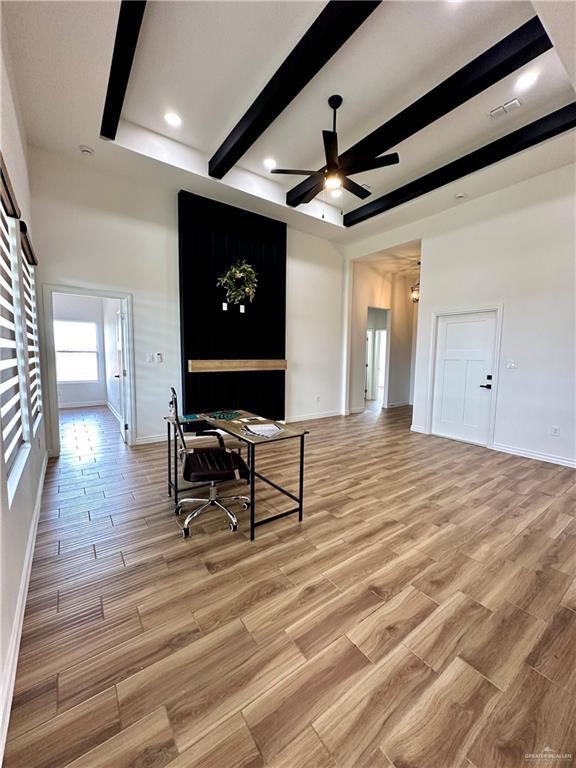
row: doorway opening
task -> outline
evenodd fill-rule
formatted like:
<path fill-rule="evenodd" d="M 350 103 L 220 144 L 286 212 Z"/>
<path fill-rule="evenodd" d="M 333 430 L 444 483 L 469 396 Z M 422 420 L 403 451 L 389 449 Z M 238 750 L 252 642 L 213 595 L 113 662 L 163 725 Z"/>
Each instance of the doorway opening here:
<path fill-rule="evenodd" d="M 366 360 L 365 399 L 367 407 L 378 408 L 386 408 L 388 404 L 388 376 L 389 348 L 388 344 L 389 310 L 375 307 L 368 307 L 367 320 L 366 349 Z"/>
<path fill-rule="evenodd" d="M 60 455 L 61 424 L 70 418 L 73 413 L 96 411 L 110 414 L 112 424 L 116 424 L 119 436 L 124 443 L 131 445 L 135 434 L 135 419 L 132 316 L 131 297 L 127 294 L 100 292 L 79 288 L 44 286 L 44 341 L 46 349 L 46 370 L 49 418 L 48 433 L 51 456 Z"/>

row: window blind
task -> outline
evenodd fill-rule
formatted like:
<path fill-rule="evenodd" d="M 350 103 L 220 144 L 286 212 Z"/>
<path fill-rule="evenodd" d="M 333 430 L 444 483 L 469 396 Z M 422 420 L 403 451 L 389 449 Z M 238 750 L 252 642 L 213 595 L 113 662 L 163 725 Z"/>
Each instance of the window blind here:
<path fill-rule="evenodd" d="M 5 462 L 8 472 L 14 461 L 20 446 L 23 442 L 22 392 L 18 363 L 17 344 L 16 287 L 16 274 L 9 220 L 3 203 L 0 207 L 0 424 Z"/>
<path fill-rule="evenodd" d="M 35 275 L 35 268 L 29 264 L 23 250 L 21 259 L 22 267 L 22 298 L 26 335 L 25 345 L 26 349 L 26 363 L 29 377 L 30 397 L 29 405 L 31 422 L 35 423 L 41 412 L 42 407 L 39 349 Z"/>

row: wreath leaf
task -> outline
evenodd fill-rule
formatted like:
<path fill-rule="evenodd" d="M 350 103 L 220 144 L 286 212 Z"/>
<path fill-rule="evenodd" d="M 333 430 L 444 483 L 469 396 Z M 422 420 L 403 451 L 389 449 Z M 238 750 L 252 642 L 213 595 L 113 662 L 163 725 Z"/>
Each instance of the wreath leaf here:
<path fill-rule="evenodd" d="M 257 274 L 254 268 L 244 260 L 239 260 L 217 279 L 217 285 L 225 289 L 227 302 L 233 304 L 240 304 L 246 302 L 252 302 L 255 296 L 258 279 Z"/>

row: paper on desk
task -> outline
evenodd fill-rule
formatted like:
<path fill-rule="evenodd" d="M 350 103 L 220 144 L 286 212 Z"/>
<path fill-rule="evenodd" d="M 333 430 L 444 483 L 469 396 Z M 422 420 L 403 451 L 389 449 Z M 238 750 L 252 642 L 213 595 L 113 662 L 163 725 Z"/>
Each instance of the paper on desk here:
<path fill-rule="evenodd" d="M 283 430 L 275 424 L 260 424 L 256 425 L 245 426 L 245 429 L 258 436 L 269 438 L 275 435 Z"/>

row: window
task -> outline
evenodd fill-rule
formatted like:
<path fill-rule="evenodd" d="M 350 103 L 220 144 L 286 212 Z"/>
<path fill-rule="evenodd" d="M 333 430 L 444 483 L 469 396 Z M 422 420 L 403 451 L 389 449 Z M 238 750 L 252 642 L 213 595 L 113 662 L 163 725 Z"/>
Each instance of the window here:
<path fill-rule="evenodd" d="M 99 381 L 98 366 L 97 324 L 89 322 L 65 321 L 58 320 L 54 322 L 54 336 L 56 356 L 57 377 L 58 383 L 75 382 L 95 382 Z"/>

